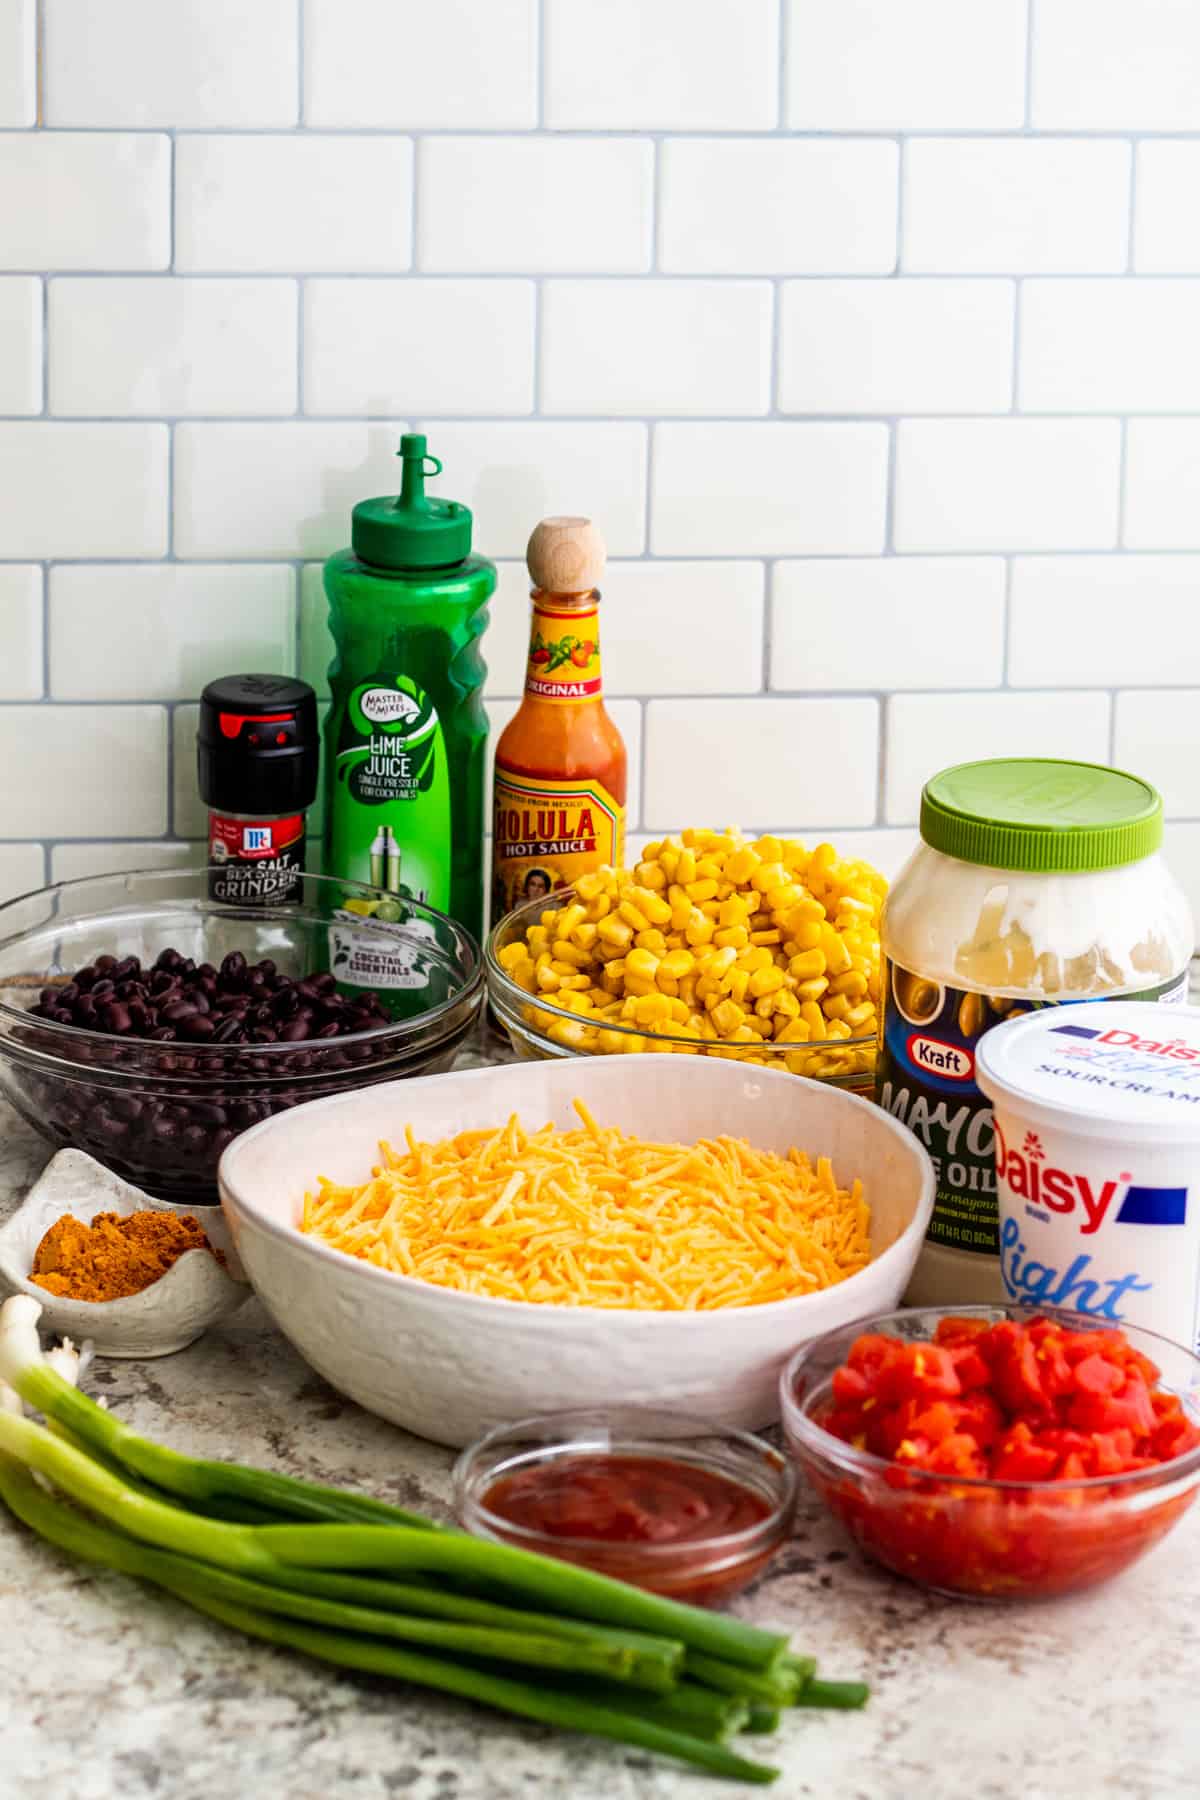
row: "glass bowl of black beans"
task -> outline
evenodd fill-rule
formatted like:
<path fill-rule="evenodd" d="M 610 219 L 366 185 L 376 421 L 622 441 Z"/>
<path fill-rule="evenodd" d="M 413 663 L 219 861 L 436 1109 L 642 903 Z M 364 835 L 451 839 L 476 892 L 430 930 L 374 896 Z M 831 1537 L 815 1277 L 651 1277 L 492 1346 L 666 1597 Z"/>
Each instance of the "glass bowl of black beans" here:
<path fill-rule="evenodd" d="M 58 884 L 0 905 L 0 1093 L 54 1147 L 78 1147 L 148 1191 L 194 1204 L 216 1204 L 216 1162 L 237 1132 L 296 1104 L 372 1083 L 446 1069 L 476 1020 L 483 994 L 481 952 L 470 934 L 447 916 L 415 900 L 320 876 L 304 876 L 298 902 L 268 906 L 230 906 L 210 899 L 206 869 L 133 871 Z"/>

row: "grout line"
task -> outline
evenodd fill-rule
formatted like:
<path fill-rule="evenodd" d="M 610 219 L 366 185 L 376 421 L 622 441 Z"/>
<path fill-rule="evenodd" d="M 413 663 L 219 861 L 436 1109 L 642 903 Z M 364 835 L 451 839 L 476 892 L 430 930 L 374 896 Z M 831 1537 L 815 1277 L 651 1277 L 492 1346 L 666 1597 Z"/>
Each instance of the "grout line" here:
<path fill-rule="evenodd" d="M 40 566 L 42 571 L 41 590 L 42 661 L 42 692 L 39 700 L 44 703 L 51 701 L 51 616 L 50 591 L 50 564 L 44 561 Z"/>
<path fill-rule="evenodd" d="M 1017 125 L 829 127 L 761 127 L 667 126 L 555 127 L 552 139 L 619 142 L 643 139 L 656 133 L 666 138 L 735 143 L 744 140 L 772 143 L 791 141 L 843 144 L 896 141 L 899 134 L 913 141 L 991 139 L 1015 143 L 1030 135 L 1047 142 L 1112 140 L 1126 136 L 1131 128 L 1121 123 L 1084 127 L 1029 127 L 1023 122 Z M 542 134 L 541 127 L 371 124 L 348 126 L 305 126 L 300 133 L 296 125 L 188 125 L 168 128 L 161 124 L 40 124 L 36 129 L 55 135 L 153 136 L 172 129 L 182 138 L 283 138 L 301 135 L 307 139 L 372 138 L 391 139 L 416 130 L 429 137 L 457 139 L 532 139 Z M 1138 140 L 1195 143 L 1197 128 L 1134 128 Z M 2 128 L 5 135 L 19 135 L 33 127 Z"/>
<path fill-rule="evenodd" d="M 45 39 L 46 33 L 45 0 L 36 0 L 35 23 L 35 126 L 41 129 L 45 129 Z"/>
<path fill-rule="evenodd" d="M 419 229 L 421 206 L 420 166 L 423 160 L 421 135 L 414 135 L 411 140 L 412 150 L 410 177 L 410 242 L 409 273 L 424 275 L 420 233 Z"/>
<path fill-rule="evenodd" d="M 949 267 L 936 270 L 856 270 L 790 271 L 758 267 L 735 271 L 710 269 L 700 266 L 685 271 L 645 268 L 573 270 L 526 267 L 494 271 L 469 268 L 433 269 L 401 266 L 380 270 L 337 268 L 253 267 L 175 270 L 164 268 L 10 267 L 0 263 L 0 276 L 9 277 L 136 281 L 160 280 L 173 273 L 179 281 L 260 281 L 317 278 L 359 283 L 393 282 L 417 272 L 425 282 L 469 283 L 482 286 L 544 277 L 603 284 L 644 282 L 649 276 L 667 284 L 741 284 L 757 280 L 781 280 L 812 284 L 831 282 L 877 285 L 900 277 L 905 284 L 937 282 L 993 283 L 999 280 L 1032 279 L 1105 285 L 1127 281 L 1132 272 L 1142 281 L 1200 284 L 1200 266 L 1194 269 L 1132 271 L 1121 269 L 1016 271 L 1010 267 L 981 271 Z"/>
<path fill-rule="evenodd" d="M 297 105 L 297 128 L 301 129 L 305 128 L 305 112 L 306 102 L 305 79 L 306 7 L 305 0 L 295 0 L 296 5 Z"/>
<path fill-rule="evenodd" d="M 1116 541 L 1110 552 L 1119 554 L 1125 547 L 1126 531 L 1128 476 L 1128 418 L 1121 418 L 1119 422 L 1119 464 L 1118 487 L 1118 508 Z"/>
<path fill-rule="evenodd" d="M 888 441 L 888 458 L 886 476 L 884 532 L 882 554 L 888 556 L 896 556 L 895 536 L 896 497 L 898 482 L 898 420 L 887 421 Z"/>
<path fill-rule="evenodd" d="M 547 70 L 546 59 L 547 24 L 547 0 L 536 0 L 535 80 L 536 84 L 535 99 L 536 128 L 540 131 L 545 129 L 545 111 Z"/>

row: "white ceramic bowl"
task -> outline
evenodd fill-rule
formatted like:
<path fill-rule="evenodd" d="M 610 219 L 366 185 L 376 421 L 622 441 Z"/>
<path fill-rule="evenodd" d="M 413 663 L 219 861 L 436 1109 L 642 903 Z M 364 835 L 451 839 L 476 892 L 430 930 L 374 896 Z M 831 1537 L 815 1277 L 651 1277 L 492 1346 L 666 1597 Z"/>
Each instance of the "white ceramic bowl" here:
<path fill-rule="evenodd" d="M 364 1407 L 426 1438 L 461 1447 L 495 1424 L 551 1410 L 653 1405 L 752 1430 L 778 1419 L 778 1369 L 797 1345 L 848 1321 L 897 1306 L 917 1256 L 932 1208 L 935 1180 L 928 1154 L 904 1128 L 870 1102 L 814 1081 L 724 1061 L 651 1055 L 534 1063 L 407 1080 L 304 1105 L 249 1129 L 227 1148 L 218 1169 L 222 1200 L 244 1270 L 280 1329 L 321 1376 Z M 554 1307 L 465 1295 L 378 1269 L 334 1250 L 297 1230 L 304 1193 L 322 1175 L 347 1184 L 369 1179 L 380 1139 L 402 1140 L 406 1123 L 423 1140 L 502 1123 L 514 1111 L 530 1126 L 579 1124 L 571 1102 L 582 1097 L 598 1120 L 650 1138 L 686 1141 L 726 1132 L 778 1153 L 793 1146 L 830 1157 L 841 1180 L 861 1177 L 872 1209 L 872 1261 L 864 1270 L 825 1292 L 758 1306 L 693 1314 Z"/>
<path fill-rule="evenodd" d="M 149 1196 L 79 1149 L 60 1150 L 0 1232 L 0 1297 L 7 1291 L 27 1294 L 42 1306 L 41 1330 L 71 1337 L 78 1343 L 90 1339 L 98 1355 L 113 1357 L 146 1358 L 170 1354 L 189 1345 L 211 1326 L 235 1312 L 251 1295 L 237 1261 L 223 1216 L 213 1207 L 199 1209 Z M 187 1251 L 153 1285 L 124 1298 L 94 1303 L 59 1297 L 28 1278 L 37 1247 L 46 1231 L 66 1213 L 90 1225 L 99 1213 L 114 1212 L 121 1216 L 147 1210 L 197 1216 L 211 1244 L 227 1258 L 224 1268 L 204 1249 Z"/>

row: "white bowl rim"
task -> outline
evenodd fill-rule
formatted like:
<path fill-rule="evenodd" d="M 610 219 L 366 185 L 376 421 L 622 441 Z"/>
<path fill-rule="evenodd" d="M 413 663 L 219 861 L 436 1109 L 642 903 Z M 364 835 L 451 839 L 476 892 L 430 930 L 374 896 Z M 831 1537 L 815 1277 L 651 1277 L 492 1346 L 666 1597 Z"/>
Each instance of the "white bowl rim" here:
<path fill-rule="evenodd" d="M 445 1073 L 397 1080 L 318 1099 L 263 1120 L 237 1136 L 222 1153 L 216 1174 L 222 1205 L 251 1219 L 258 1229 L 326 1265 L 344 1269 L 349 1264 L 383 1291 L 383 1286 L 490 1310 L 500 1316 L 524 1315 L 564 1322 L 596 1317 L 653 1322 L 652 1329 L 730 1318 L 769 1318 L 823 1296 L 849 1288 L 858 1276 L 900 1260 L 912 1233 L 923 1237 L 932 1211 L 937 1178 L 927 1149 L 888 1112 L 866 1098 L 824 1082 L 778 1070 L 755 1068 L 753 1079 L 784 1083 L 793 1090 L 797 1081 L 819 1091 L 836 1105 L 849 1104 L 885 1127 L 915 1158 L 921 1171 L 921 1187 L 912 1219 L 892 1244 L 864 1268 L 831 1287 L 756 1305 L 702 1311 L 562 1306 L 545 1302 L 525 1302 L 463 1292 L 381 1268 L 329 1246 L 298 1228 L 268 1217 L 238 1190 L 227 1168 L 244 1146 L 303 1111 L 348 1105 L 366 1091 L 378 1095 L 390 1089 L 409 1091 L 422 1081 L 444 1081 Z M 526 1071 L 524 1063 L 449 1072 L 459 1079 L 494 1077 L 505 1070 Z M 680 1057 L 644 1052 L 638 1064 L 668 1065 L 678 1071 Z M 709 1068 L 731 1068 L 740 1079 L 748 1079 L 744 1065 L 709 1059 Z"/>

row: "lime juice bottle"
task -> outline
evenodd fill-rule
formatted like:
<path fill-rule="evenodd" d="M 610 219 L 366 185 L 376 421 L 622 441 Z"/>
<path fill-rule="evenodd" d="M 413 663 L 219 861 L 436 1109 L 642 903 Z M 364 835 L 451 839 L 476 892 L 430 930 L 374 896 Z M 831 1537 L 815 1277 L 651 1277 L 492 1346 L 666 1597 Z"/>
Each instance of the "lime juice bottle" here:
<path fill-rule="evenodd" d="M 480 693 L 487 672 L 479 647 L 497 577 L 493 563 L 471 552 L 472 514 L 460 502 L 425 496 L 425 478 L 442 470 L 420 434 L 401 437 L 401 495 L 364 499 L 353 508 L 351 546 L 329 558 L 323 575 L 336 654 L 330 669 L 332 704 L 325 729 L 325 874 L 374 885 L 445 911 L 480 938 L 483 920 L 483 840 L 487 720 Z"/>

